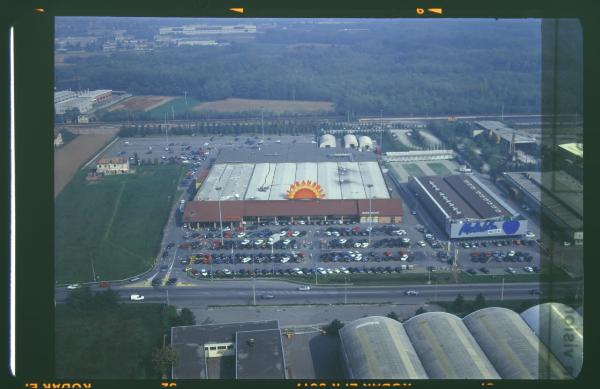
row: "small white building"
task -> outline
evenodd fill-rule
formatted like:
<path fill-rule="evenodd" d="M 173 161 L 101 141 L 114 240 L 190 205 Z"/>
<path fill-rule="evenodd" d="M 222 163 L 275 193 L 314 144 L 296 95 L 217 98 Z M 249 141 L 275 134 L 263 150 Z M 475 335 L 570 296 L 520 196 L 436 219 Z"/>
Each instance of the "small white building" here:
<path fill-rule="evenodd" d="M 130 172 L 130 167 L 128 158 L 124 157 L 114 157 L 112 158 L 104 158 L 97 161 L 96 168 L 97 173 L 100 174 L 101 173 L 105 175 L 126 174 Z"/>

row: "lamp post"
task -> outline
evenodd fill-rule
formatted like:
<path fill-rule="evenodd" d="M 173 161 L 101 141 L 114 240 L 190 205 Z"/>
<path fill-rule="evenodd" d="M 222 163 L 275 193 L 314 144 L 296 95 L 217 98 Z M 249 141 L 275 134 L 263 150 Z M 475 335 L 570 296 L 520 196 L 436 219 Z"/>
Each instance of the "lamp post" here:
<path fill-rule="evenodd" d="M 372 184 L 368 184 L 369 192 L 369 233 L 368 238 L 369 248 L 371 245 L 371 241 L 372 221 L 372 189 L 373 185 Z"/>
<path fill-rule="evenodd" d="M 222 187 L 219 186 L 219 187 L 214 188 L 219 191 L 218 203 L 219 215 L 220 229 L 221 243 L 222 247 L 224 244 L 223 229 L 222 220 L 221 201 L 221 193 Z"/>

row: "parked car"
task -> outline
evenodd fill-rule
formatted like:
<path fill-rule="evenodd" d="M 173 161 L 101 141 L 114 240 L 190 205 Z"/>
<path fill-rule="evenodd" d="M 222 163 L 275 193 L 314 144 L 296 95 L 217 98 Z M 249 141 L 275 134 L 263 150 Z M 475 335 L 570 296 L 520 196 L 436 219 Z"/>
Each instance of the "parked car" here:
<path fill-rule="evenodd" d="M 130 296 L 130 300 L 133 301 L 140 301 L 144 300 L 144 296 L 142 295 L 137 294 L 133 294 L 131 295 Z"/>

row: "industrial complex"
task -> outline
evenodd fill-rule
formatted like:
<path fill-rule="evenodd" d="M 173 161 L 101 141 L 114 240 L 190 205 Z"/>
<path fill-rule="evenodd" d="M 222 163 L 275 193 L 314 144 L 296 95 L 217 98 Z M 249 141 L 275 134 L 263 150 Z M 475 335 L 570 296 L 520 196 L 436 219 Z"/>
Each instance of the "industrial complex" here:
<path fill-rule="evenodd" d="M 527 230 L 527 220 L 514 210 L 474 176 L 465 174 L 442 177 L 412 177 L 409 184 L 415 195 L 426 207 L 434 219 L 447 234 L 451 238 L 493 237 L 523 235 Z"/>
<path fill-rule="evenodd" d="M 345 377 L 349 379 L 567 379 L 577 376 L 582 367 L 583 355 L 582 316 L 569 306 L 557 303 L 545 303 L 526 310 L 521 315 L 509 309 L 493 307 L 481 309 L 461 318 L 445 312 L 428 312 L 413 317 L 403 323 L 383 316 L 367 316 L 348 323 L 340 330 L 339 344 Z M 298 377 L 293 374 L 294 367 L 286 364 L 286 349 L 282 344 L 283 336 L 292 336 L 289 330 L 281 329 L 277 321 L 265 321 L 210 325 L 198 325 L 172 328 L 171 343 L 180 356 L 180 362 L 173 367 L 172 377 L 176 379 L 247 378 L 276 379 Z M 572 334 L 569 344 L 562 341 L 563 333 Z"/>
<path fill-rule="evenodd" d="M 245 150 L 223 149 L 201 185 L 193 201 L 188 202 L 185 208 L 183 221 L 193 228 L 223 222 L 240 225 L 246 222 L 309 220 L 349 220 L 380 223 L 399 223 L 402 219 L 402 204 L 400 199 L 391 197 L 380 167 L 372 152 L 361 152 L 356 149 L 330 152 L 329 148 L 317 148 L 309 144 L 292 145 L 269 145 L 249 151 Z"/>

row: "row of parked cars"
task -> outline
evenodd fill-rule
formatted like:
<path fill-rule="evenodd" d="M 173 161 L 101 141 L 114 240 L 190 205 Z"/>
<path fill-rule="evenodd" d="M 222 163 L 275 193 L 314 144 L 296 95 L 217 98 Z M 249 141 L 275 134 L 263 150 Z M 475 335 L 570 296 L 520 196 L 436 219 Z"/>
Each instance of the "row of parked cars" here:
<path fill-rule="evenodd" d="M 325 268 L 321 267 L 315 268 L 305 268 L 271 269 L 266 268 L 253 270 L 244 268 L 236 270 L 226 269 L 222 269 L 214 270 L 213 277 L 237 277 L 268 276 L 287 275 L 298 276 L 313 275 L 316 273 L 321 276 L 341 274 L 388 274 L 399 273 L 405 270 L 410 270 L 414 269 L 414 265 L 402 265 L 394 267 L 390 266 L 364 267 L 347 267 Z M 211 276 L 211 270 L 202 268 L 204 269 L 194 269 L 190 270 L 190 275 L 197 278 L 205 278 Z"/>
<path fill-rule="evenodd" d="M 364 262 L 371 261 L 377 262 L 386 261 L 412 261 L 413 259 L 408 252 L 400 251 L 396 254 L 391 251 L 387 251 L 382 254 L 374 253 L 375 252 L 362 253 L 359 251 L 350 251 L 344 252 L 336 251 L 332 252 L 322 253 L 319 258 L 321 262 L 345 262 L 360 261 Z"/>
<path fill-rule="evenodd" d="M 514 245 L 530 245 L 530 246 L 534 245 L 536 241 L 532 239 L 524 239 L 526 240 L 518 239 L 511 240 L 507 239 L 502 240 L 474 241 L 464 241 L 459 244 L 464 248 L 490 247 L 500 247 Z"/>
<path fill-rule="evenodd" d="M 470 253 L 471 261 L 476 262 L 486 263 L 490 260 L 494 260 L 498 262 L 531 262 L 533 259 L 533 255 L 529 253 L 525 252 L 511 250 L 507 252 L 497 251 L 473 252 Z"/>
<path fill-rule="evenodd" d="M 209 264 L 227 264 L 266 263 L 288 263 L 286 262 L 297 263 L 303 262 L 305 253 L 301 252 L 292 251 L 288 253 L 260 254 L 239 253 L 233 254 L 198 254 L 189 256 L 186 258 L 181 259 L 181 263 L 185 265 L 200 264 L 198 263 Z"/>

